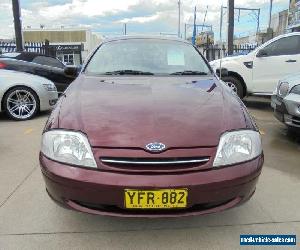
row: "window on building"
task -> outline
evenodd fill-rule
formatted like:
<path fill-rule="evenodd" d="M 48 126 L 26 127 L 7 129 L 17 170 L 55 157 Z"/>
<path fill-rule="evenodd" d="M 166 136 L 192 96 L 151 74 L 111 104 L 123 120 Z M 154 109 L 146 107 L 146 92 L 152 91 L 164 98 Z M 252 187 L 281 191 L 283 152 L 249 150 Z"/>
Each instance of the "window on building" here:
<path fill-rule="evenodd" d="M 74 54 L 64 54 L 63 58 L 63 62 L 67 65 L 74 65 Z"/>

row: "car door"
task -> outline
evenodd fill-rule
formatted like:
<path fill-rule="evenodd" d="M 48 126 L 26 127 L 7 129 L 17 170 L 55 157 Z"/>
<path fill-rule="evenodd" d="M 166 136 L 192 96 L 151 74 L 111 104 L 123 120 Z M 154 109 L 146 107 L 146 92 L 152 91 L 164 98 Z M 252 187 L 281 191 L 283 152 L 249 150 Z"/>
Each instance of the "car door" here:
<path fill-rule="evenodd" d="M 294 35 L 281 38 L 272 42 L 259 50 L 254 58 L 253 65 L 253 92 L 271 94 L 274 90 L 279 80 L 283 78 L 287 75 L 299 72 L 300 66 L 300 35 Z"/>

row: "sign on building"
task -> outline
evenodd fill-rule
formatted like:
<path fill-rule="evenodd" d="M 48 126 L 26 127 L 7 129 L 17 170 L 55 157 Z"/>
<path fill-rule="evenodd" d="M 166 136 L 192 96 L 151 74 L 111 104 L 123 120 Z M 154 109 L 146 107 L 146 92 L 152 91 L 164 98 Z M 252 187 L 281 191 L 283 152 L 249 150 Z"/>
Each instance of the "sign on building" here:
<path fill-rule="evenodd" d="M 290 0 L 289 10 L 288 21 L 288 28 L 293 28 L 299 26 L 300 26 L 300 0 Z"/>
<path fill-rule="evenodd" d="M 84 45 L 83 43 L 81 44 L 74 45 L 70 44 L 59 44 L 53 45 L 53 44 L 48 47 L 53 48 L 56 53 L 56 57 L 65 64 L 68 65 L 78 65 L 82 64 L 82 52 L 84 49 Z"/>

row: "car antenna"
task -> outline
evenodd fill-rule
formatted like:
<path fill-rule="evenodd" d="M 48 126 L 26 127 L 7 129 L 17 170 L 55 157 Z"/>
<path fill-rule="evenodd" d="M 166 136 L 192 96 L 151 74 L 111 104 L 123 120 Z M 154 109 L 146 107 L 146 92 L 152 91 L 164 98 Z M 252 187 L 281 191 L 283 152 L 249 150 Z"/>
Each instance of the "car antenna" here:
<path fill-rule="evenodd" d="M 221 12 L 220 27 L 220 41 L 221 45 L 220 52 L 220 58 L 219 73 L 219 77 L 221 81 L 222 73 L 222 64 L 223 52 L 222 48 L 223 48 L 222 36 L 222 32 L 223 16 L 223 5 L 221 5 Z"/>
<path fill-rule="evenodd" d="M 219 72 L 219 77 L 221 81 L 222 75 L 222 60 L 223 56 L 222 55 L 222 51 L 220 54 L 220 59 Z"/>

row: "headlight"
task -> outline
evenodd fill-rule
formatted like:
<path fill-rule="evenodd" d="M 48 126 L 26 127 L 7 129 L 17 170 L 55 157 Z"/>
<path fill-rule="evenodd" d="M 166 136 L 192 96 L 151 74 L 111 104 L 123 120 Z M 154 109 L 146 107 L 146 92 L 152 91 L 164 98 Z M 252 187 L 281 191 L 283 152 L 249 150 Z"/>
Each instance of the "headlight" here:
<path fill-rule="evenodd" d="M 293 87 L 290 92 L 291 93 L 300 95 L 300 85 L 297 85 Z"/>
<path fill-rule="evenodd" d="M 222 135 L 218 147 L 216 156 L 214 160 L 213 167 L 217 167 L 226 165 L 230 165 L 238 163 L 247 161 L 255 158 L 261 154 L 262 150 L 260 134 L 258 132 L 250 130 L 238 130 L 240 131 L 227 132 Z"/>
<path fill-rule="evenodd" d="M 68 131 L 60 130 L 51 130 L 43 134 L 41 151 L 44 155 L 53 160 L 60 162 L 84 167 L 97 168 L 97 166 L 89 143 L 87 137 L 83 134 L 79 132 Z"/>
<path fill-rule="evenodd" d="M 287 82 L 280 82 L 278 88 L 278 95 L 283 98 L 288 94 L 289 88 L 289 83 Z"/>
<path fill-rule="evenodd" d="M 56 86 L 54 84 L 50 83 L 44 83 L 43 85 L 47 91 L 57 91 Z"/>

